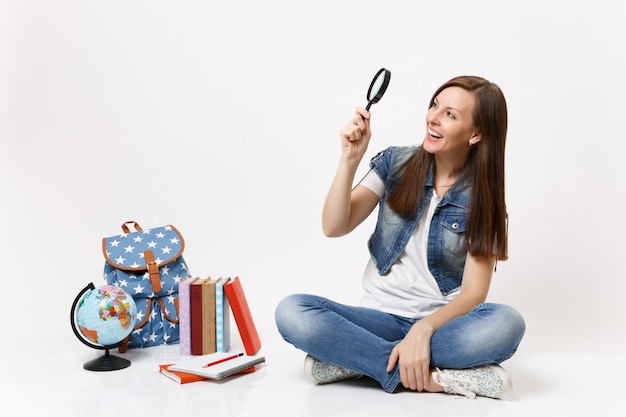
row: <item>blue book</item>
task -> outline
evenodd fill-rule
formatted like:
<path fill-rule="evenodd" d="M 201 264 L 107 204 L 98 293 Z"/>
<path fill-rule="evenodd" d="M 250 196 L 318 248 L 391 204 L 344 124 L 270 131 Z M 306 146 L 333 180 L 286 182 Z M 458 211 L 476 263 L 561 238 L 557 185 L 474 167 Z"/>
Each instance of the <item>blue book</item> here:
<path fill-rule="evenodd" d="M 224 295 L 223 285 L 230 279 L 222 277 L 215 283 L 216 309 L 216 352 L 228 352 L 230 345 L 230 308 L 228 300 Z"/>

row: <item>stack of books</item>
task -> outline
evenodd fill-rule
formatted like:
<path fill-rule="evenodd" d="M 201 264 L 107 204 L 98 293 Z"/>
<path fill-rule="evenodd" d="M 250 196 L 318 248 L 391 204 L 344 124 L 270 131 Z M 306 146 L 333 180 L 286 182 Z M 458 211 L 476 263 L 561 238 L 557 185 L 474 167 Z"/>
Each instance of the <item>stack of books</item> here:
<path fill-rule="evenodd" d="M 180 337 L 180 352 L 181 356 L 198 355 L 205 355 L 217 352 L 228 352 L 230 347 L 231 324 L 230 320 L 231 310 L 247 354 L 252 355 L 256 354 L 262 345 L 241 284 L 239 277 L 214 279 L 210 278 L 186 278 L 179 285 L 179 315 Z"/>
<path fill-rule="evenodd" d="M 218 279 L 191 277 L 179 282 L 179 308 L 180 356 L 201 356 L 176 364 L 159 364 L 160 373 L 179 383 L 191 382 L 208 379 L 218 379 L 236 374 L 253 372 L 257 364 L 265 362 L 265 358 L 256 355 L 261 347 L 261 342 L 248 304 L 239 277 Z M 230 318 L 231 312 L 242 340 L 245 352 L 234 354 L 228 353 L 230 348 L 231 324 Z M 213 363 L 220 366 L 204 366 Z"/>

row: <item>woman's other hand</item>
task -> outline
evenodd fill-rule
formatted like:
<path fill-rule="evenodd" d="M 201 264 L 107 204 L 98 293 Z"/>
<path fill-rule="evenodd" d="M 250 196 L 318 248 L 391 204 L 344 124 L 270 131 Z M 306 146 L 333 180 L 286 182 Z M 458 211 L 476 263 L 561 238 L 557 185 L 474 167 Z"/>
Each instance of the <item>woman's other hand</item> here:
<path fill-rule="evenodd" d="M 400 343 L 394 347 L 388 361 L 387 372 L 391 372 L 397 362 L 399 367 L 401 383 L 404 387 L 421 392 L 429 388 L 430 380 L 430 343 L 433 332 L 425 323 L 417 322 L 411 329 Z"/>

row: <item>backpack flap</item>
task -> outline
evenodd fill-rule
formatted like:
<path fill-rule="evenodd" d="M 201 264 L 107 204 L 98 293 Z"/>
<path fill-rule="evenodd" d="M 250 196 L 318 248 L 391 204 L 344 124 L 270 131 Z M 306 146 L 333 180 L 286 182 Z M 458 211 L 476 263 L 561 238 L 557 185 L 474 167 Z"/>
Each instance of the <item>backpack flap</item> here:
<path fill-rule="evenodd" d="M 102 251 L 108 266 L 135 275 L 140 275 L 148 273 L 153 293 L 159 293 L 162 289 L 160 271 L 167 273 L 167 265 L 181 257 L 184 250 L 184 240 L 181 234 L 175 227 L 170 225 L 144 230 L 135 222 L 127 222 L 122 227 L 123 233 L 102 239 Z M 134 223 L 135 231 L 128 229 L 127 223 Z"/>

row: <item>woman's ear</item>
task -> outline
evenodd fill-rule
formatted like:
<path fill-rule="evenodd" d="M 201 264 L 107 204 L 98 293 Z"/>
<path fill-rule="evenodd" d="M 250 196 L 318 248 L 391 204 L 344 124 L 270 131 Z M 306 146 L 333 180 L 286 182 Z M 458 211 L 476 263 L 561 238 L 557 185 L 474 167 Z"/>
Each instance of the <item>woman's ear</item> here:
<path fill-rule="evenodd" d="M 472 145 L 474 145 L 479 142 L 482 138 L 480 134 L 478 133 L 474 133 L 472 137 L 470 138 L 469 143 L 470 147 Z"/>

